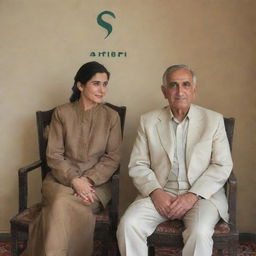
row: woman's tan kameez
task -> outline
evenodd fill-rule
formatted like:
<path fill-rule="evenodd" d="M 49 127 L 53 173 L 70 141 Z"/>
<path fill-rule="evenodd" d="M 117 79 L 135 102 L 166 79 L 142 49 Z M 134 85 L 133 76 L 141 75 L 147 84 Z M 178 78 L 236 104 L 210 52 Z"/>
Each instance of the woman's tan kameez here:
<path fill-rule="evenodd" d="M 120 157 L 121 131 L 118 113 L 103 104 L 99 104 L 89 110 L 84 111 L 78 102 L 66 104 L 56 108 L 54 112 L 48 136 L 47 159 L 48 164 L 51 169 L 43 182 L 42 191 L 42 210 L 35 220 L 29 225 L 29 237 L 28 246 L 23 255 L 36 256 L 88 256 L 92 254 L 93 244 L 93 237 L 96 217 L 94 213 L 98 211 L 108 203 L 110 199 L 110 186 L 109 179 L 117 168 L 119 163 Z M 71 182 L 73 178 L 85 176 L 91 179 L 94 183 L 98 201 L 93 203 L 85 203 L 79 198 L 74 196 L 74 191 L 71 187 Z"/>

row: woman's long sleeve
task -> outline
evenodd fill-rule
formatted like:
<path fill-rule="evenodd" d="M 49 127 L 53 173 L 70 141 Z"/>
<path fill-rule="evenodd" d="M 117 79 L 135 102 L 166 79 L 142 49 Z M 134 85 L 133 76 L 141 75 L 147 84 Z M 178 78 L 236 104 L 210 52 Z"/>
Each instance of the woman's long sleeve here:
<path fill-rule="evenodd" d="M 53 176 L 61 183 L 68 186 L 71 186 L 71 181 L 75 178 L 81 176 L 79 171 L 67 158 L 66 160 L 64 155 L 65 151 L 64 136 L 65 133 L 64 128 L 59 116 L 59 111 L 57 107 L 53 114 L 53 115 L 49 131 L 48 139 L 47 152 L 46 151 L 48 165 L 51 169 Z"/>
<path fill-rule="evenodd" d="M 108 181 L 118 167 L 120 160 L 121 143 L 122 139 L 120 123 L 120 119 L 117 113 L 116 114 L 113 119 L 108 136 L 107 142 L 106 149 L 105 153 L 101 156 L 98 162 L 90 169 L 85 172 L 83 176 L 85 176 L 89 178 L 93 181 L 96 186 L 100 185 Z"/>

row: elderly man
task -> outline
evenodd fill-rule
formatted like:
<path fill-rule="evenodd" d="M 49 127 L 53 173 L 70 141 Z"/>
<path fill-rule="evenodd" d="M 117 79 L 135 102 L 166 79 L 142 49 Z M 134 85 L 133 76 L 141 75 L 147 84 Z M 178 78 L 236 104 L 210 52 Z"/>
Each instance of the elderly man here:
<path fill-rule="evenodd" d="M 196 91 L 196 78 L 194 73 L 187 65 L 175 65 L 168 68 L 163 75 L 163 84 L 161 88 L 164 96 L 170 104 L 165 108 L 144 114 L 141 118 L 136 141 L 133 148 L 129 165 L 129 174 L 139 192 L 138 197 L 129 207 L 120 221 L 117 234 L 120 251 L 122 256 L 147 256 L 147 237 L 152 234 L 158 224 L 168 219 L 183 219 L 186 228 L 183 234 L 184 246 L 182 256 L 212 256 L 213 242 L 212 237 L 215 225 L 221 218 L 228 222 L 228 206 L 223 186 L 230 174 L 232 167 L 232 161 L 222 115 L 215 112 L 192 104 Z"/>

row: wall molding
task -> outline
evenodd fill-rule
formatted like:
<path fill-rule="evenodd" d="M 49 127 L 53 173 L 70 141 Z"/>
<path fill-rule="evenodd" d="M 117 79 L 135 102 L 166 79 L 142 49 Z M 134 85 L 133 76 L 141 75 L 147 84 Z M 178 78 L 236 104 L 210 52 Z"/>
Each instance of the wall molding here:
<path fill-rule="evenodd" d="M 11 240 L 11 236 L 10 233 L 0 233 L 0 242 L 9 242 Z"/>
<path fill-rule="evenodd" d="M 239 233 L 239 242 L 255 242 L 256 244 L 256 233 Z M 7 242 L 11 241 L 11 237 L 10 233 L 0 233 L 0 242 Z"/>
<path fill-rule="evenodd" d="M 252 242 L 256 243 L 256 233 L 239 233 L 239 242 Z"/>

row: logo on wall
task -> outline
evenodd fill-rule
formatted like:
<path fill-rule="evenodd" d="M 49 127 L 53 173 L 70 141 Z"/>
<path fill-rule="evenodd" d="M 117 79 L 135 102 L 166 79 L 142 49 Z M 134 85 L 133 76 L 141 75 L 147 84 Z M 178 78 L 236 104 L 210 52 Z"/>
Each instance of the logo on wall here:
<path fill-rule="evenodd" d="M 102 27 L 107 30 L 107 34 L 105 38 L 105 39 L 111 34 L 112 30 L 112 25 L 102 19 L 103 16 L 105 15 L 109 15 L 113 17 L 114 18 L 116 18 L 114 13 L 110 11 L 104 11 L 100 13 L 97 18 L 97 23 Z"/>
<path fill-rule="evenodd" d="M 98 25 L 105 29 L 107 32 L 107 36 L 106 34 L 105 39 L 112 33 L 112 25 L 104 20 L 103 17 L 104 16 L 108 15 L 115 19 L 116 17 L 114 13 L 110 11 L 102 11 L 97 17 L 97 21 Z M 127 57 L 127 52 L 125 51 L 93 51 L 90 53 L 90 57 L 110 57 L 114 58 L 116 57 L 118 58 L 123 57 Z"/>

